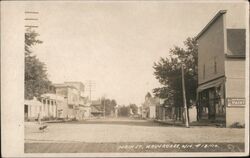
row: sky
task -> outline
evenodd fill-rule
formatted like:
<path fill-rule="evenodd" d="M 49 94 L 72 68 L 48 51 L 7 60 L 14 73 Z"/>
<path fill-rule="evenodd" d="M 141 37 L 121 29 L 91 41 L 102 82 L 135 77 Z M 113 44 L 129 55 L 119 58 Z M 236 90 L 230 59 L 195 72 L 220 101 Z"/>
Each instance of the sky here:
<path fill-rule="evenodd" d="M 122 1 L 118 2 L 110 1 L 106 2 L 96 1 L 91 1 L 49 2 L 40 1 L 36 2 L 26 2 L 26 11 L 39 11 L 38 15 L 32 15 L 40 19 L 32 24 L 40 26 L 36 30 L 40 34 L 39 39 L 43 41 L 43 44 L 37 46 L 33 49 L 38 58 L 46 64 L 49 79 L 54 83 L 62 83 L 66 81 L 79 81 L 85 83 L 90 79 L 94 84 L 92 98 L 96 99 L 103 96 L 116 100 L 119 105 L 126 105 L 130 103 L 141 105 L 147 92 L 152 92 L 152 89 L 161 86 L 153 74 L 153 64 L 158 61 L 161 57 L 168 57 L 170 49 L 175 45 L 183 47 L 183 42 L 188 37 L 195 37 L 219 10 L 233 8 L 240 5 L 236 3 L 178 3 L 162 1 Z M 89 95 L 88 88 L 85 95 Z M 26 15 L 27 18 L 32 16 Z"/>

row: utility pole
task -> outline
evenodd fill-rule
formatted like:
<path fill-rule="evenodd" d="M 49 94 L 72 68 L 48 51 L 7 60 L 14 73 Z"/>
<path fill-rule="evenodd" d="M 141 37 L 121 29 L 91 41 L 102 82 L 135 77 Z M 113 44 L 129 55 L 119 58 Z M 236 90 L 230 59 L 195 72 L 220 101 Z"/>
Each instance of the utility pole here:
<path fill-rule="evenodd" d="M 94 90 L 95 84 L 96 83 L 91 80 L 90 80 L 88 81 L 87 82 L 87 87 L 89 91 L 89 97 L 91 103 L 92 97 L 92 93 Z"/>
<path fill-rule="evenodd" d="M 103 115 L 105 120 L 105 96 L 104 98 L 104 113 L 103 111 L 104 114 Z"/>
<path fill-rule="evenodd" d="M 184 105 L 185 117 L 185 124 L 188 129 L 189 127 L 188 116 L 187 111 L 186 96 L 185 90 L 185 86 L 184 71 L 183 64 L 181 63 L 182 78 L 182 84 L 183 98 Z"/>

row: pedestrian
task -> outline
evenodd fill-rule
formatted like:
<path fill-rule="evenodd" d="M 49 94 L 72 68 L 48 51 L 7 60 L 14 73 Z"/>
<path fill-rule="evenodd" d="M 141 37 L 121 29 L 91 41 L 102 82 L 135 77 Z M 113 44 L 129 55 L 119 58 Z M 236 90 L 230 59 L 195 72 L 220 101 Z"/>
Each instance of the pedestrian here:
<path fill-rule="evenodd" d="M 38 123 L 41 124 L 41 116 L 39 112 L 38 115 Z"/>

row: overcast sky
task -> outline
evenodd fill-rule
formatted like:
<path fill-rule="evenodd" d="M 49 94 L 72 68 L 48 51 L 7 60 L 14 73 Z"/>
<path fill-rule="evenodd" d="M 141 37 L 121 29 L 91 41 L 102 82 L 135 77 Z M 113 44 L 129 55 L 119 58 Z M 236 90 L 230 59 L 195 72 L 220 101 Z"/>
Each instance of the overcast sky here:
<path fill-rule="evenodd" d="M 92 2 L 72 2 L 39 2 L 33 3 L 27 2 L 26 11 L 39 11 L 39 21 L 34 24 L 40 25 L 37 31 L 42 36 L 38 37 L 45 43 L 35 47 L 34 51 L 41 61 L 45 62 L 48 70 L 49 78 L 53 83 L 62 83 L 65 81 L 80 81 L 84 83 L 88 80 L 92 80 L 96 83 L 92 96 L 96 98 L 104 96 L 115 99 L 120 104 L 124 104 L 135 103 L 139 106 L 144 100 L 144 96 L 153 89 L 160 86 L 153 74 L 153 63 L 159 60 L 160 57 L 167 57 L 170 48 L 176 45 L 183 46 L 183 41 L 188 37 L 195 37 L 219 10 L 237 7 L 240 4 L 223 3 L 172 3 L 160 1 L 156 2 L 152 1 L 146 2 L 145 1 L 137 2 L 133 1 L 129 2 L 100 2 L 96 1 Z"/>

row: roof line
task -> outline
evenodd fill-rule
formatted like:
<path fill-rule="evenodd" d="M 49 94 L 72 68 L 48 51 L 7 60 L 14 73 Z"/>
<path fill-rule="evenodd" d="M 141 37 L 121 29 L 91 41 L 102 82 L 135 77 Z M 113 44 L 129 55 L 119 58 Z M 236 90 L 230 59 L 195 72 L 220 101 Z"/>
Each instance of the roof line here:
<path fill-rule="evenodd" d="M 53 85 L 55 88 L 60 87 L 67 87 L 77 89 L 76 87 L 68 85 L 62 84 L 53 84 Z"/>
<path fill-rule="evenodd" d="M 195 38 L 197 41 L 199 39 L 201 35 L 205 33 L 207 30 L 219 17 L 227 12 L 227 10 L 220 10 L 212 19 L 211 21 L 210 19 L 210 21 L 202 30 Z"/>

